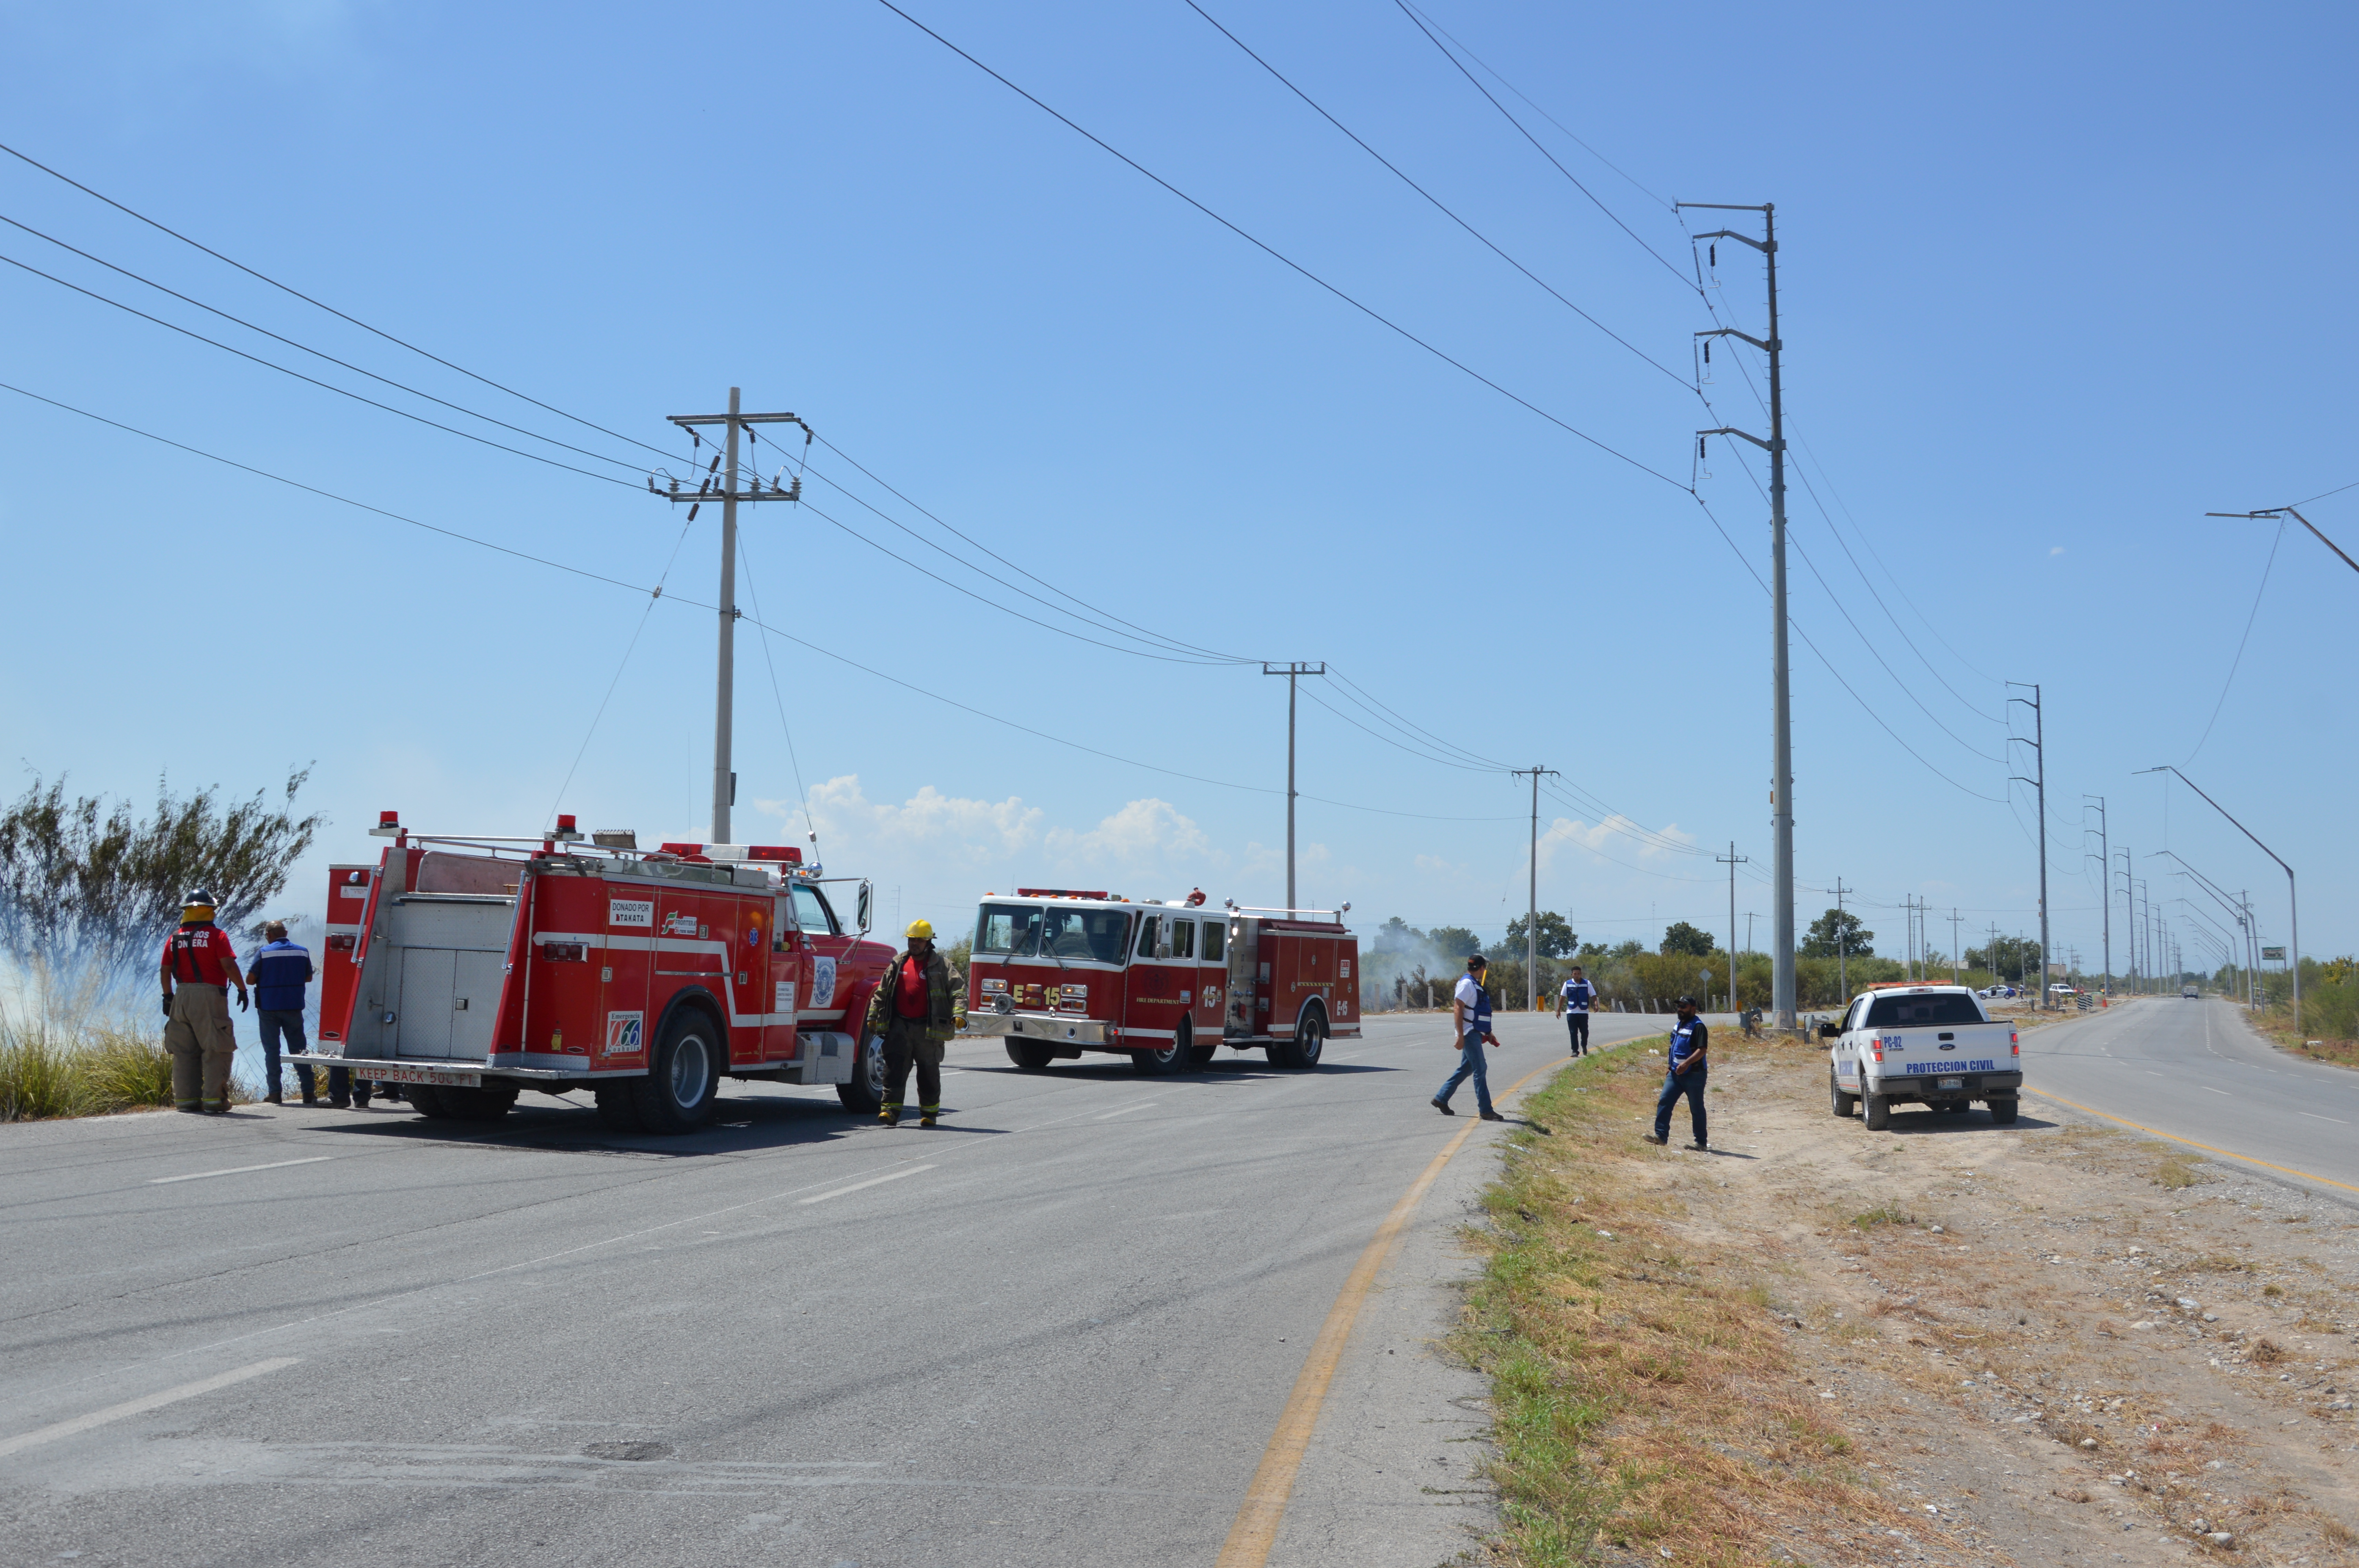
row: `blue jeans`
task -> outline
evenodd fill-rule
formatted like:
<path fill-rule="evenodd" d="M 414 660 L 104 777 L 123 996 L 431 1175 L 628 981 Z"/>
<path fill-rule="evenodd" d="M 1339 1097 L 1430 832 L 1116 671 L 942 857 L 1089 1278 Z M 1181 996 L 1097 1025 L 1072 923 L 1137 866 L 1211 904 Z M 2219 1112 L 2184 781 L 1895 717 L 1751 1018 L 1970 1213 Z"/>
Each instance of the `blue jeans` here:
<path fill-rule="evenodd" d="M 1704 1097 L 1708 1069 L 1699 1065 L 1684 1073 L 1668 1072 L 1658 1104 L 1655 1130 L 1656 1137 L 1667 1141 L 1672 1114 L 1678 1100 L 1683 1095 L 1689 1097 L 1694 1141 L 1698 1144 L 1707 1144 L 1707 1124 Z"/>
<path fill-rule="evenodd" d="M 301 1010 L 256 1010 L 255 1015 L 266 1064 L 267 1092 L 277 1095 L 282 1089 L 281 1047 L 283 1035 L 287 1050 L 298 1055 L 307 1054 L 309 1050 Z M 299 1061 L 294 1065 L 302 1086 L 303 1098 L 308 1101 L 315 1098 L 316 1088 L 312 1067 Z"/>
<path fill-rule="evenodd" d="M 1488 1114 L 1494 1109 L 1487 1084 L 1485 1046 L 1480 1034 L 1468 1034 L 1462 1041 L 1460 1064 L 1436 1094 L 1436 1099 L 1446 1105 L 1462 1084 L 1470 1076 L 1474 1081 L 1479 1111 Z"/>

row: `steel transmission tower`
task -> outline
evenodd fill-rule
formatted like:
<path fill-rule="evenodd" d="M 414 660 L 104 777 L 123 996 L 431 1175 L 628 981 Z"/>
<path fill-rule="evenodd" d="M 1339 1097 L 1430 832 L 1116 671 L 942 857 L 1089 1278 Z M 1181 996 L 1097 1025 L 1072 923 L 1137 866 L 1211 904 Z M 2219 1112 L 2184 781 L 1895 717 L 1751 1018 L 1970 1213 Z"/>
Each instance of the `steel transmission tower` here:
<path fill-rule="evenodd" d="M 1767 339 L 1758 339 L 1729 327 L 1696 333 L 1697 338 L 1734 337 L 1767 353 L 1770 427 L 1767 439 L 1731 427 L 1699 432 L 1700 449 L 1712 435 L 1734 436 L 1764 449 L 1770 460 L 1773 717 L 1772 829 L 1773 1009 L 1779 1027 L 1791 1031 L 1797 1022 L 1790 701 L 1786 539 L 1785 444 L 1782 429 L 1781 341 L 1778 326 L 1773 204 L 1680 203 L 1679 208 L 1759 211 L 1764 219 L 1764 235 L 1759 239 L 1726 229 L 1695 236 L 1708 243 L 1725 236 L 1762 253 L 1767 265 Z"/>

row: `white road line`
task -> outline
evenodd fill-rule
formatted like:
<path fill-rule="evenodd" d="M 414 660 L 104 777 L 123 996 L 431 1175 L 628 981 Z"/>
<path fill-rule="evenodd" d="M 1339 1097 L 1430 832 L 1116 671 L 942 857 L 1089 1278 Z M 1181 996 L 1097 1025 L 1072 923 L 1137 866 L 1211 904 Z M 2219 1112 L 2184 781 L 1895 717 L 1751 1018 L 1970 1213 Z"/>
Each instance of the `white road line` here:
<path fill-rule="evenodd" d="M 331 1160 L 335 1156 L 313 1156 L 284 1161 L 153 1179 L 147 1184 L 162 1184 L 280 1168 Z"/>
<path fill-rule="evenodd" d="M 300 1357 L 271 1358 L 119 1404 L 0 1441 L 0 1458 L 83 1432 L 122 1418 L 155 1409 L 297 1364 Z"/>
<path fill-rule="evenodd" d="M 1093 1117 L 1093 1120 L 1104 1120 L 1124 1115 L 1135 1110 L 1150 1107 L 1159 1103 L 1152 1101 L 1136 1103 Z"/>
<path fill-rule="evenodd" d="M 2230 1098 L 2234 1098 L 2229 1091 L 2223 1090 L 2208 1086 L 2201 1086 L 2206 1088 L 2208 1092 L 2219 1093 Z"/>
<path fill-rule="evenodd" d="M 798 1200 L 799 1205 L 812 1205 L 882 1184 L 935 1169 L 935 1165 L 929 1163 L 907 1168 L 879 1175 Z"/>
<path fill-rule="evenodd" d="M 2343 1119 L 2306 1112 L 2296 1113 L 2315 1119 L 2326 1120 L 2340 1125 L 2350 1125 Z"/>

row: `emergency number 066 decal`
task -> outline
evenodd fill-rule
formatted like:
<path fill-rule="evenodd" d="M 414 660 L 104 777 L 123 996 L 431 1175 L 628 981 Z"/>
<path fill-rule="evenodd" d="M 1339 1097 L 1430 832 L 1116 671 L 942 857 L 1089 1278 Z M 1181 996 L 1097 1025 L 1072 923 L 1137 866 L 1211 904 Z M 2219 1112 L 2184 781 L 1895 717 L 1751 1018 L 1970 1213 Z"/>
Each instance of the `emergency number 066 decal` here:
<path fill-rule="evenodd" d="M 602 1054 L 609 1056 L 632 1055 L 641 1053 L 644 1019 L 642 1011 L 614 1011 L 608 1014 L 605 1040 Z"/>

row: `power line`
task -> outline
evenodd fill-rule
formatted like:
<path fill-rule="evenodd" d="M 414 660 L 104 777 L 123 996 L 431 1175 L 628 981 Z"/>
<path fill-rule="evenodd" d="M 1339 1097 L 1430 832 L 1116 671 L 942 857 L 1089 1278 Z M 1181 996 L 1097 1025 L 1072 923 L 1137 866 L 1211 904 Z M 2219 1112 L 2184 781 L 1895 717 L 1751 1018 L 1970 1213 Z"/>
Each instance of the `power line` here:
<path fill-rule="evenodd" d="M 166 320 L 1 254 L 0 261 L 134 316 L 309 384 L 325 389 L 365 405 L 494 449 L 627 489 L 638 488 L 625 481 L 495 441 L 315 378 Z"/>
<path fill-rule="evenodd" d="M 1280 264 L 1393 332 L 1529 412 L 1618 460 L 1678 489 L 1687 489 L 1672 477 L 1588 434 L 1437 347 L 1259 239 L 1078 124 L 901 9 L 890 0 L 877 0 L 880 5 L 1067 127 Z"/>
<path fill-rule="evenodd" d="M 280 343 L 425 400 L 531 438 L 638 473 L 644 471 L 644 465 L 629 462 L 545 436 L 376 373 L 213 307 L 1 213 L 0 221 L 88 261 Z"/>
<path fill-rule="evenodd" d="M 717 611 L 715 605 L 681 595 L 668 595 L 648 588 L 422 521 L 199 449 L 1 381 L 1 389 L 241 471 L 449 538 L 640 594 L 708 611 Z M 1284 795 L 1282 790 L 1199 775 L 1114 753 L 1037 729 L 948 697 L 930 688 L 887 674 L 758 619 L 745 616 L 756 628 L 883 681 L 1006 728 L 1125 765 L 1213 786 L 1262 795 Z M 1435 816 L 1303 795 L 1299 797 L 1343 809 L 1428 820 L 1493 822 L 1522 819 L 1515 816 Z"/>
<path fill-rule="evenodd" d="M 1395 0 L 1400 9 L 1468 81 L 1560 173 L 1618 227 L 1687 287 L 1688 279 L 1668 260 L 1598 198 L 1540 143 L 1537 137 L 1466 69 L 1430 29 L 1419 13 L 1404 0 Z"/>
<path fill-rule="evenodd" d="M 204 244 L 98 191 L 3 143 L 0 150 L 143 223 L 189 245 L 230 266 L 364 330 L 480 383 L 583 427 L 667 457 L 664 449 L 596 424 L 498 383 L 353 317 Z"/>
<path fill-rule="evenodd" d="M 2253 606 L 2219 697 L 2202 734 L 2185 760 L 2191 762 L 2205 743 L 2222 711 L 2238 669 L 2265 593 L 2275 557 L 2282 542 L 2287 525 L 2286 520 L 2280 517 L 2279 525 L 2256 590 Z"/>
<path fill-rule="evenodd" d="M 1334 127 L 1460 227 L 1578 316 L 1649 365 L 1685 388 L 1690 384 L 1580 307 L 1491 240 L 1381 154 L 1197 4 L 1197 0 L 1185 0 L 1190 7 Z"/>

